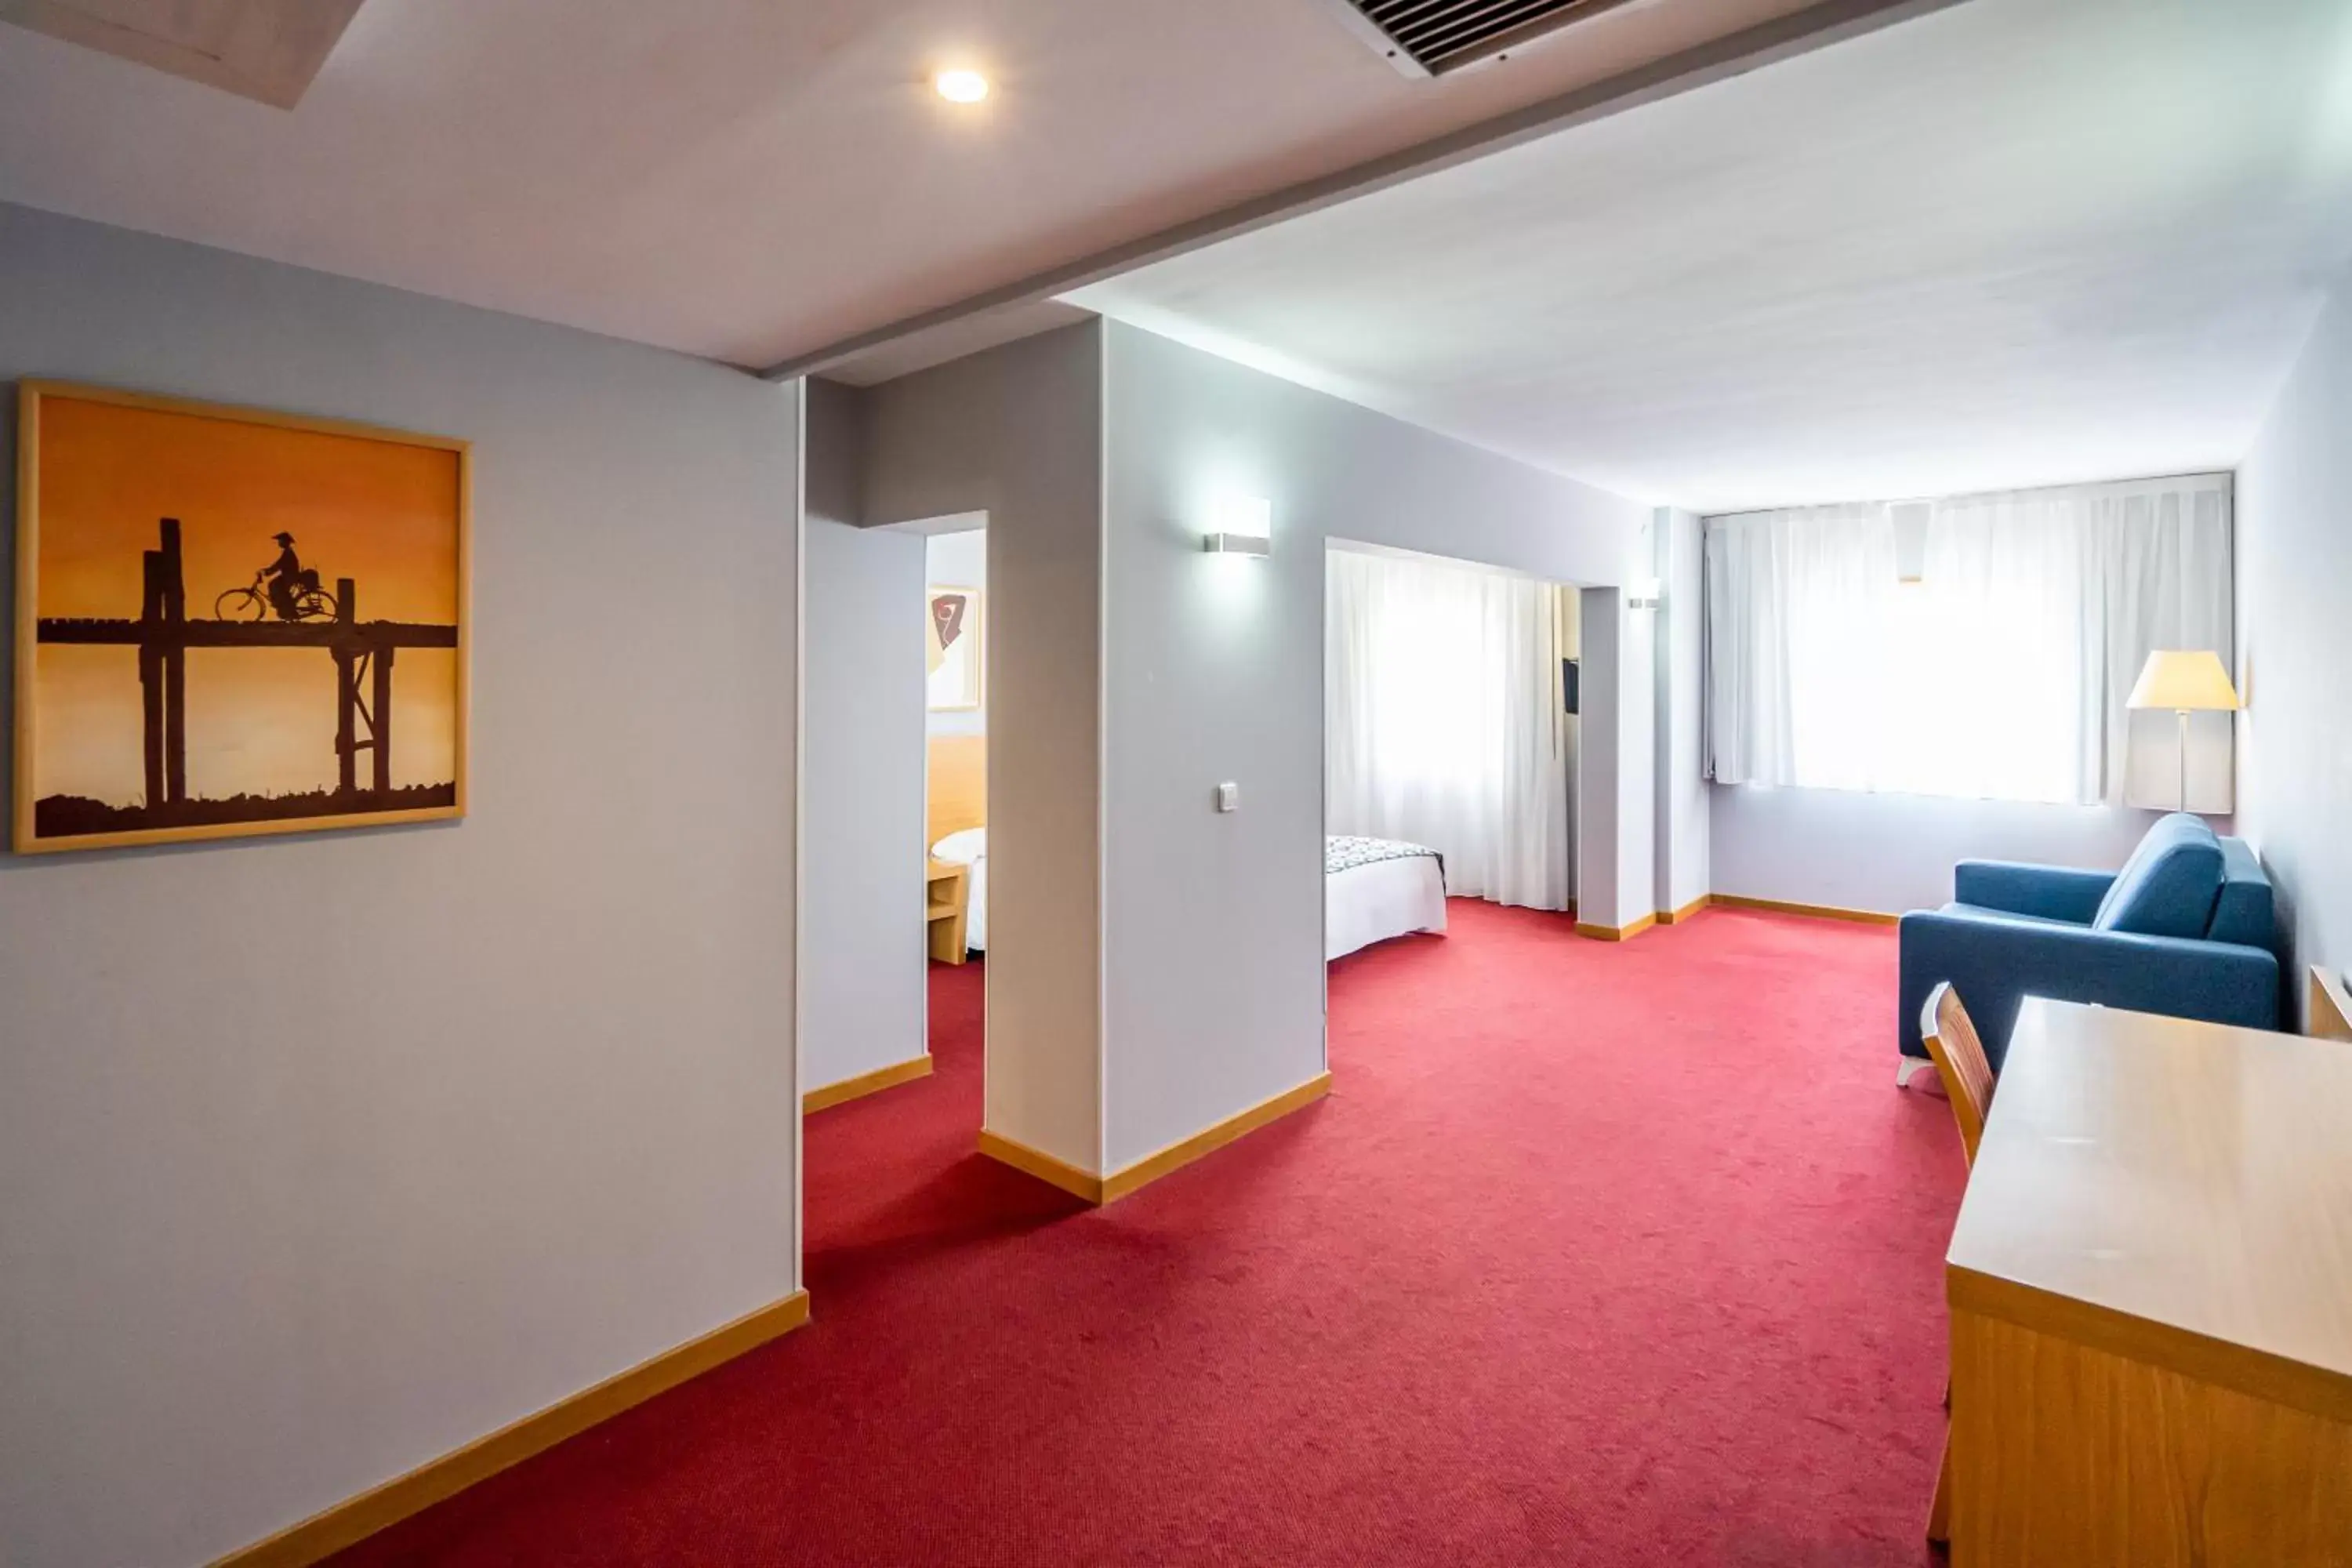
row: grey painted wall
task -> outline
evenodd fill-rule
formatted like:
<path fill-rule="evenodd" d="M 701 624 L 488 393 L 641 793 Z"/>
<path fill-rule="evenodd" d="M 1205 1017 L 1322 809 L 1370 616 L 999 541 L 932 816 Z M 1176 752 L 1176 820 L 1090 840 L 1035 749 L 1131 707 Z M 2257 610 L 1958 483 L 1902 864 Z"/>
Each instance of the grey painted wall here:
<path fill-rule="evenodd" d="M 1105 639 L 1105 1098 L 1108 1169 L 1123 1167 L 1323 1070 L 1321 920 L 1323 551 L 1330 537 L 1473 560 L 1569 583 L 1617 584 L 1634 567 L 1648 509 L 1119 323 L 1106 323 L 1108 424 Z M 1208 556 L 1200 548 L 1215 498 L 1231 493 L 1266 497 L 1273 505 L 1273 556 L 1261 562 Z M 1212 809 L 1215 784 L 1237 782 L 1243 808 L 1227 816 Z M 1643 797 L 1651 791 L 1646 730 L 1634 774 Z M 1638 849 L 1645 883 L 1652 849 Z"/>
<path fill-rule="evenodd" d="M 182 1563 L 223 1553 L 781 1297 L 796 1288 L 793 1019 L 796 393 L 688 359 L 220 252 L 0 205 L 0 378 L 43 374 L 461 436 L 476 444 L 471 816 L 462 823 L 0 861 L 0 1559 L 14 1564 Z"/>
<path fill-rule="evenodd" d="M 832 1084 L 927 1054 L 927 968 L 924 886 L 926 799 L 922 625 L 926 540 L 919 535 L 857 527 L 815 515 L 814 484 L 804 544 L 805 613 L 803 906 L 814 912 L 803 934 L 802 1078 L 808 1088 Z M 811 426 L 812 479 L 818 431 Z"/>
<path fill-rule="evenodd" d="M 2352 278 L 2340 283 L 2238 474 L 2238 571 L 2239 684 L 2247 707 L 2240 721 L 2238 821 L 2272 871 L 2298 966 L 2293 991 L 2303 1005 L 2302 964 L 2321 963 L 2339 971 L 2352 962 L 2352 710 L 2347 710 L 2346 672 L 2352 669 Z"/>
<path fill-rule="evenodd" d="M 803 508 L 806 515 L 848 524 L 862 523 L 865 512 L 866 419 L 861 390 L 817 377 L 803 382 Z"/>
<path fill-rule="evenodd" d="M 987 512 L 990 855 L 986 1127 L 1089 1172 L 1100 1172 L 1100 648 L 1102 608 L 1102 338 L 1091 320 L 868 389 L 862 498 L 869 525 Z"/>

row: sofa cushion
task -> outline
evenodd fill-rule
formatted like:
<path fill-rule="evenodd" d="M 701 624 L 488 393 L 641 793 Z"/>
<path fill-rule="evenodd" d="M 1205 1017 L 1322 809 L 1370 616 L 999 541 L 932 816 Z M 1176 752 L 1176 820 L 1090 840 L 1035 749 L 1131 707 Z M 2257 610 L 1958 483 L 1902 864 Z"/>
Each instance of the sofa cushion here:
<path fill-rule="evenodd" d="M 2101 903 L 2092 925 L 2097 931 L 2189 939 L 2205 937 L 2223 881 L 2224 856 L 2218 837 L 2202 819 L 2184 812 L 2165 816 L 2147 831 Z"/>
<path fill-rule="evenodd" d="M 2219 840 L 2224 855 L 2223 879 L 2206 935 L 2209 940 L 2271 949 L 2278 941 L 2271 883 L 2252 847 L 2242 838 L 2225 837 Z"/>

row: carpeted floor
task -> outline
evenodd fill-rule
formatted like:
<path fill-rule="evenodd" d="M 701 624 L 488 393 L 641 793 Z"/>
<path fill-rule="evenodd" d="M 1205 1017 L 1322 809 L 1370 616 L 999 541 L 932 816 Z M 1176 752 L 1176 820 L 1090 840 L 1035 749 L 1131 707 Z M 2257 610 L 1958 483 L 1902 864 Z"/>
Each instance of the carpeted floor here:
<path fill-rule="evenodd" d="M 1409 938 L 1339 962 L 1330 978 L 1331 1098 L 1099 1213 L 979 1157 L 981 968 L 933 971 L 935 1078 L 810 1118 L 805 1159 L 812 1325 L 500 1477 L 349 1553 L 351 1563 L 1449 1563 L 1908 1565 L 1929 1561 L 1919 1537 L 1943 1419 L 1940 1258 L 1963 1174 L 1947 1106 L 1892 1085 L 1895 942 L 1888 930 L 1724 910 L 1617 946 L 1576 939 L 1563 919 L 1456 900 L 1451 938 Z"/>

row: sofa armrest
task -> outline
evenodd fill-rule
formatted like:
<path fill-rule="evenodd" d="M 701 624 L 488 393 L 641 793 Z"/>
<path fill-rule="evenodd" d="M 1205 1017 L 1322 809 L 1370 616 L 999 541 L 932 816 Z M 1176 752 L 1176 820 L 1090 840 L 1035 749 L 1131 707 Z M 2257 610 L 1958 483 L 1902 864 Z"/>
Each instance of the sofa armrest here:
<path fill-rule="evenodd" d="M 2023 996 L 2031 994 L 2254 1028 L 2276 1028 L 2280 997 L 2278 960 L 2266 949 L 2200 940 L 2097 931 L 2083 927 L 2040 924 L 1954 910 L 1905 915 L 1901 923 L 1898 1043 L 1911 1056 L 1925 1054 L 1919 1035 L 1919 1010 L 1937 983 L 1951 982 L 1970 1015 L 1997 1071 Z"/>
<path fill-rule="evenodd" d="M 1961 860 L 1955 868 L 1955 898 L 1958 903 L 2089 925 L 2114 880 L 2115 873 L 1988 860 Z"/>

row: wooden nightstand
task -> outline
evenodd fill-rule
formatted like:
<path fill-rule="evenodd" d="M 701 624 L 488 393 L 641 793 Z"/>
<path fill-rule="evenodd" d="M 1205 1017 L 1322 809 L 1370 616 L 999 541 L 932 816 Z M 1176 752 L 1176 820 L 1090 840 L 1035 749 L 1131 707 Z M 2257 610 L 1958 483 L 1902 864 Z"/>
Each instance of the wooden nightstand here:
<path fill-rule="evenodd" d="M 927 895 L 928 943 L 929 958 L 937 962 L 960 965 L 966 961 L 969 867 L 931 859 L 928 863 Z"/>

